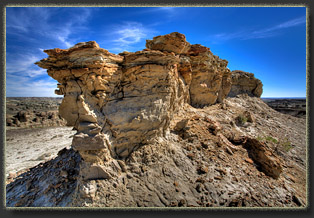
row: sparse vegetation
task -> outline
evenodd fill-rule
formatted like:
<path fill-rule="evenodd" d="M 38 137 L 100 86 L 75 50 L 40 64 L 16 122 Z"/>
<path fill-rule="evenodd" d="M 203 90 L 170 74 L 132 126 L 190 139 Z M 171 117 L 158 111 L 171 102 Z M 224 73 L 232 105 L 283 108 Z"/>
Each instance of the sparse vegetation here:
<path fill-rule="evenodd" d="M 268 136 L 264 139 L 268 142 L 272 142 L 276 144 L 278 143 L 278 140 L 270 136 Z"/>
<path fill-rule="evenodd" d="M 293 146 L 290 141 L 286 137 L 283 139 L 278 140 L 270 136 L 265 136 L 263 137 L 259 136 L 258 135 L 257 140 L 265 142 L 271 142 L 276 145 L 275 150 L 279 151 L 277 150 L 280 149 L 284 149 L 284 151 L 288 152 L 289 150 L 293 148 Z"/>
<path fill-rule="evenodd" d="M 242 115 L 239 115 L 237 118 L 237 120 L 240 125 L 244 125 L 248 120 L 246 116 Z"/>
<path fill-rule="evenodd" d="M 284 138 L 281 142 L 280 140 L 280 144 L 285 150 L 287 153 L 291 148 L 292 150 L 293 146 L 290 141 L 286 138 Z"/>

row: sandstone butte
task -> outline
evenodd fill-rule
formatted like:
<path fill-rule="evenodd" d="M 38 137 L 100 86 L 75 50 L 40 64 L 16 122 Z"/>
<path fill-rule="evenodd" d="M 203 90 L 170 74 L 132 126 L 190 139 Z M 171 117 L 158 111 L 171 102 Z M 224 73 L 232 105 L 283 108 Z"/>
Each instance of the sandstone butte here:
<path fill-rule="evenodd" d="M 60 151 L 56 159 L 36 167 L 7 186 L 7 205 L 16 206 L 76 206 L 99 207 L 116 206 L 120 207 L 159 206 L 304 206 L 306 202 L 304 180 L 297 188 L 290 185 L 282 175 L 286 165 L 284 159 L 288 157 L 275 152 L 275 145 L 256 138 L 258 128 L 268 128 L 256 113 L 277 113 L 266 106 L 259 98 L 262 93 L 262 83 L 253 74 L 240 71 L 231 72 L 227 67 L 228 62 L 213 54 L 208 47 L 197 44 L 191 45 L 182 34 L 176 32 L 146 40 L 146 50 L 113 54 L 102 48 L 94 41 L 79 43 L 68 49 L 52 49 L 44 51 L 49 57 L 35 63 L 40 67 L 48 70 L 48 75 L 58 81 L 58 88 L 55 93 L 64 97 L 59 109 L 59 114 L 78 132 L 73 136 L 72 149 Z M 20 198 L 16 196 L 16 189 L 25 194 Z M 56 176 L 52 178 L 45 174 L 47 170 Z M 244 128 L 256 128 L 250 132 Z M 25 192 L 36 193 L 36 197 Z"/>

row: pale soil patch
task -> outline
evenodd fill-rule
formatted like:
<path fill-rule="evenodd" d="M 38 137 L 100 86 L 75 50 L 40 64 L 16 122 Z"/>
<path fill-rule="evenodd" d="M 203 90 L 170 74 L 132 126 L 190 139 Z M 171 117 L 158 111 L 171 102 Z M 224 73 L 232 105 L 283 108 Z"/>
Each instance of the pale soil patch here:
<path fill-rule="evenodd" d="M 72 131 L 72 127 L 47 127 L 45 128 L 23 129 L 7 129 L 6 132 L 5 159 L 6 175 L 7 178 L 10 172 L 15 173 L 21 171 L 26 170 L 37 165 L 42 162 L 45 162 L 57 156 L 58 151 L 65 147 L 69 148 L 72 141 L 72 137 L 76 131 Z"/>

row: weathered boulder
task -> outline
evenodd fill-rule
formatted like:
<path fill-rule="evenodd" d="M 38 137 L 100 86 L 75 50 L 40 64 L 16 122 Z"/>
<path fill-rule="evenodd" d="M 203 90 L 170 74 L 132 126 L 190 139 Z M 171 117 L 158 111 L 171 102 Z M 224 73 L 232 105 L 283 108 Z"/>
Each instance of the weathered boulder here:
<path fill-rule="evenodd" d="M 244 143 L 244 148 L 246 148 L 249 154 L 249 155 L 265 174 L 274 178 L 277 179 L 280 175 L 282 171 L 282 166 L 280 158 L 273 153 L 265 144 L 265 143 L 259 141 L 259 140 L 251 138 L 246 138 L 245 142 Z"/>
<path fill-rule="evenodd" d="M 253 73 L 250 73 L 238 70 L 234 70 L 236 71 L 232 71 L 231 79 L 232 81 L 232 86 L 230 91 L 228 95 L 230 97 L 234 97 L 239 94 L 247 94 L 252 97 L 259 97 L 262 95 L 263 89 L 263 85 L 261 81 L 259 79 L 255 78 Z"/>
<path fill-rule="evenodd" d="M 177 65 L 180 61 L 179 57 L 172 53 L 153 50 L 148 50 L 132 53 L 123 53 L 119 55 L 110 54 L 107 50 L 101 49 L 95 41 L 94 42 L 80 43 L 69 49 L 59 49 L 45 50 L 49 57 L 38 62 L 38 66 L 48 69 L 48 74 L 59 82 L 56 93 L 65 95 L 59 109 L 60 115 L 67 120 L 67 125 L 72 126 L 79 132 L 73 137 L 72 147 L 79 151 L 86 164 L 82 166 L 93 166 L 96 170 L 105 163 L 95 161 L 104 158 L 110 162 L 114 158 L 126 158 L 134 148 L 147 143 L 155 137 L 164 135 L 169 126 L 169 121 L 175 111 L 184 103 L 187 91 L 183 77 L 178 76 Z M 81 167 L 82 177 L 91 178 L 86 175 L 89 171 Z M 99 158 L 93 158 L 103 156 L 104 149 L 109 151 L 105 157 Z M 94 151 L 93 156 L 88 151 Z"/>
<path fill-rule="evenodd" d="M 182 54 L 186 53 L 189 49 L 191 44 L 187 42 L 186 39 L 185 35 L 182 34 L 177 32 L 174 32 L 166 35 L 158 36 L 154 37 L 153 40 L 146 40 L 146 46 L 148 49 L 164 51 L 171 52 L 173 52 L 177 54 Z"/>
<path fill-rule="evenodd" d="M 72 126 L 79 132 L 73 137 L 72 147 L 79 152 L 85 162 L 81 167 L 81 176 L 84 178 L 90 178 L 85 174 L 89 171 L 83 166 L 100 166 L 105 163 L 97 161 L 99 159 L 107 159 L 110 163 L 111 156 L 108 150 L 111 148 L 110 141 L 107 134 L 102 131 L 107 123 L 107 120 L 102 111 L 108 101 L 120 98 L 118 94 L 121 90 L 118 90 L 122 74 L 120 63 L 124 60 L 122 56 L 109 53 L 107 50 L 100 48 L 96 42 L 92 42 L 79 43 L 68 49 L 58 49 L 44 50 L 50 56 L 36 63 L 39 66 L 48 70 L 48 74 L 59 82 L 58 86 L 59 90 L 56 90 L 56 94 L 65 95 L 59 109 L 60 115 L 67 121 L 67 125 Z M 88 151 L 98 151 L 92 154 Z"/>

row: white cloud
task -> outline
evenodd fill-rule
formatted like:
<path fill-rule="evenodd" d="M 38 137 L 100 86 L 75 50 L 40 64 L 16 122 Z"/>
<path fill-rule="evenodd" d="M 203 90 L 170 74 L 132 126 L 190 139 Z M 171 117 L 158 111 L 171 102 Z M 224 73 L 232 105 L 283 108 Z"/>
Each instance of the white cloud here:
<path fill-rule="evenodd" d="M 306 22 L 306 17 L 302 16 L 274 26 L 269 28 L 265 28 L 260 30 L 256 30 L 252 29 L 248 30 L 242 30 L 237 32 L 231 33 L 222 33 L 214 35 L 213 39 L 215 42 L 220 41 L 225 41 L 235 39 L 245 40 L 252 39 L 267 38 L 275 36 L 281 33 L 278 31 L 280 30 L 292 27 L 297 26 Z"/>
<path fill-rule="evenodd" d="M 15 33 L 17 31 L 16 30 L 24 32 L 29 32 L 31 31 L 35 28 L 39 29 L 45 26 L 39 24 L 44 24 L 46 23 L 48 18 L 49 18 L 50 11 L 46 8 L 32 7 L 19 8 L 12 13 L 12 9 L 11 7 L 7 7 L 6 13 L 7 11 L 6 22 L 7 32 L 11 33 Z"/>
<path fill-rule="evenodd" d="M 121 25 L 117 25 L 113 27 L 113 31 L 111 33 L 111 38 L 114 38 L 109 43 L 113 46 L 108 50 L 114 52 L 118 52 L 143 49 L 143 47 L 139 47 L 139 43 L 140 43 L 144 44 L 140 46 L 144 46 L 145 42 L 146 39 L 151 37 L 157 32 L 147 27 L 145 27 L 142 23 L 136 22 L 126 22 Z"/>
<path fill-rule="evenodd" d="M 126 23 L 128 24 L 124 26 L 120 29 L 115 32 L 116 36 L 117 34 L 118 39 L 114 40 L 114 42 L 118 43 L 123 46 L 123 45 L 127 45 L 134 44 L 140 42 L 140 40 L 146 37 L 146 31 L 141 24 L 137 23 Z"/>
<path fill-rule="evenodd" d="M 54 32 L 50 32 L 55 38 L 61 42 L 68 48 L 72 46 L 77 43 L 77 39 L 75 40 L 71 39 L 72 35 L 76 33 L 83 30 L 86 30 L 86 24 L 91 14 L 92 9 L 88 8 L 77 8 L 78 11 L 72 14 L 71 15 L 71 19 L 67 19 L 61 26 L 55 27 L 56 28 Z"/>
<path fill-rule="evenodd" d="M 12 75 L 10 74 L 5 76 L 7 77 L 6 81 L 6 96 L 11 97 L 54 97 L 58 96 L 54 94 L 54 91 L 57 87 L 57 82 L 50 78 L 46 80 L 42 80 L 34 81 L 33 78 L 30 78 L 17 75 Z"/>
<path fill-rule="evenodd" d="M 15 39 L 19 42 L 25 43 L 26 47 L 9 43 L 6 55 L 6 86 L 7 96 L 56 96 L 54 92 L 57 82 L 48 76 L 46 70 L 38 67 L 34 63 L 46 56 L 43 52 L 43 47 L 48 50 L 49 46 L 63 46 L 67 48 L 73 46 L 76 42 L 74 41 L 73 34 L 82 32 L 88 27 L 85 27 L 91 12 L 88 8 L 77 8 L 75 9 L 55 8 L 29 7 L 25 8 L 9 8 L 8 6 L 6 16 L 6 28 L 7 40 Z M 60 17 L 59 12 L 65 12 L 66 17 Z M 61 19 L 61 24 L 55 21 L 56 19 Z M 80 37 L 81 34 L 76 35 Z"/>
<path fill-rule="evenodd" d="M 19 54 L 17 55 L 8 55 L 7 59 L 6 68 L 6 74 L 19 75 L 22 77 L 34 77 L 41 76 L 46 74 L 46 70 L 41 68 L 37 67 L 34 63 L 40 60 L 42 58 L 39 56 L 37 56 L 29 54 Z"/>
<path fill-rule="evenodd" d="M 68 38 L 68 35 L 60 35 L 56 37 L 56 38 L 62 42 L 65 46 L 69 48 L 69 47 L 73 46 L 73 43 L 70 42 Z"/>
<path fill-rule="evenodd" d="M 285 22 L 274 27 L 274 29 L 278 29 L 287 28 L 295 26 L 302 24 L 306 22 L 306 18 L 305 16 L 301 16 L 303 17 L 296 18 L 292 20 Z"/>
<path fill-rule="evenodd" d="M 30 37 L 42 37 L 44 41 L 44 39 L 61 42 L 64 46 L 69 47 L 73 46 L 75 44 L 74 40 L 71 40 L 72 35 L 82 30 L 86 29 L 86 23 L 91 14 L 94 9 L 82 7 L 68 10 L 68 8 L 27 7 L 12 11 L 12 8 L 8 7 L 7 10 L 7 19 L 6 24 L 7 30 L 7 34 L 11 35 L 10 34 L 18 36 L 21 38 Z M 67 10 L 64 14 L 69 17 L 63 17 L 62 22 L 54 22 L 55 19 L 60 19 L 60 14 L 57 13 L 63 10 Z"/>

